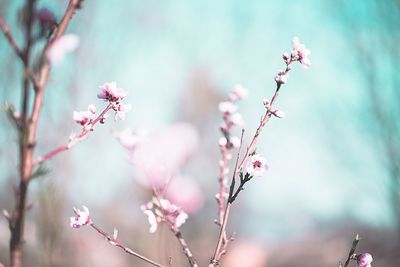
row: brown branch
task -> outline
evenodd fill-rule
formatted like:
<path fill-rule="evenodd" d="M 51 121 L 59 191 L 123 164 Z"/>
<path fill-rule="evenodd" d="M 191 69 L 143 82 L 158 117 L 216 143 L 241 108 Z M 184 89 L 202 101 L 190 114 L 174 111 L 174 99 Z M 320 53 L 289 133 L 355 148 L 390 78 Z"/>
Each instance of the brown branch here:
<path fill-rule="evenodd" d="M 170 230 L 172 231 L 179 242 L 182 248 L 185 255 L 189 262 L 189 265 L 192 267 L 198 267 L 198 265 L 193 255 L 193 254 L 187 244 L 187 243 L 183 237 L 181 232 L 180 232 L 178 228 L 175 227 L 171 224 L 169 224 Z"/>
<path fill-rule="evenodd" d="M 125 246 L 118 241 L 114 238 L 109 235 L 99 227 L 93 223 L 91 223 L 90 226 L 94 229 L 106 239 L 110 244 L 120 248 L 125 252 L 146 262 L 154 266 L 161 267 L 167 267 L 154 261 L 140 254 L 135 252 L 131 249 Z"/>
<path fill-rule="evenodd" d="M 26 203 L 29 182 L 32 176 L 33 164 L 33 154 L 36 142 L 36 134 L 39 116 L 43 102 L 44 92 L 50 69 L 50 64 L 45 60 L 43 60 L 39 72 L 39 80 L 33 82 L 35 91 L 34 100 L 31 116 L 28 115 L 29 83 L 25 80 L 24 84 L 23 103 L 23 109 L 24 125 L 20 133 L 20 182 L 18 190 L 16 193 L 16 202 L 10 225 L 11 236 L 10 241 L 10 267 L 22 267 L 22 250 L 24 230 Z M 29 16 L 27 23 L 27 41 L 24 55 L 22 59 L 24 63 L 24 75 L 34 77 L 29 70 L 29 53 L 31 45 L 31 35 L 32 19 L 35 0 L 27 0 Z M 56 33 L 56 38 L 58 38 L 64 33 L 73 14 L 80 2 L 79 0 L 71 0 L 68 6 L 64 16 Z M 51 41 L 48 41 L 43 51 L 43 55 L 45 55 Z M 6 37 L 9 31 L 5 31 Z"/>
<path fill-rule="evenodd" d="M 4 19 L 1 15 L 0 18 L 0 27 L 7 40 L 11 46 L 14 50 L 18 57 L 22 60 L 23 60 L 23 54 L 21 50 L 18 46 L 9 29 L 9 28 Z"/>

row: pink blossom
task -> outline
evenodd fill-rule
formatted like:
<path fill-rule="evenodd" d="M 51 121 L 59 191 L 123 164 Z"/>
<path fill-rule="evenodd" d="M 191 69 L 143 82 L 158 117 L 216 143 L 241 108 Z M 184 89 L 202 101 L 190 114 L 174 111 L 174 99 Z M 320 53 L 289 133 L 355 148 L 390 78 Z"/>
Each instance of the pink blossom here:
<path fill-rule="evenodd" d="M 119 142 L 122 146 L 129 150 L 133 151 L 136 147 L 138 145 L 141 143 L 146 141 L 148 134 L 146 133 L 148 132 L 143 129 L 126 129 L 124 130 L 119 132 L 113 131 L 113 135 Z"/>
<path fill-rule="evenodd" d="M 219 102 L 219 108 L 220 112 L 227 114 L 230 114 L 237 110 L 237 106 L 230 101 Z"/>
<path fill-rule="evenodd" d="M 373 261 L 372 255 L 368 253 L 363 253 L 356 256 L 357 262 L 359 266 L 360 267 L 371 267 L 371 264 Z"/>
<path fill-rule="evenodd" d="M 96 109 L 94 105 L 92 104 L 88 106 L 88 110 L 86 111 L 74 111 L 73 114 L 73 120 L 82 126 L 85 126 L 89 124 L 95 117 Z"/>
<path fill-rule="evenodd" d="M 180 228 L 185 222 L 187 220 L 188 216 L 181 208 L 171 203 L 170 202 L 169 200 L 165 199 L 160 199 L 160 204 L 164 214 L 166 220 L 173 224 L 176 228 Z"/>
<path fill-rule="evenodd" d="M 241 143 L 241 141 L 239 137 L 235 136 L 234 136 L 230 138 L 230 142 L 234 148 L 239 148 Z"/>
<path fill-rule="evenodd" d="M 255 154 L 248 159 L 247 168 L 246 166 L 247 174 L 248 172 L 251 176 L 255 176 L 258 177 L 263 175 L 263 173 L 267 170 L 266 159 L 257 154 Z"/>
<path fill-rule="evenodd" d="M 114 120 L 124 120 L 125 116 L 125 112 L 126 113 L 131 110 L 131 106 L 132 105 L 128 104 L 119 103 L 115 108 L 114 110 L 116 111 Z"/>
<path fill-rule="evenodd" d="M 52 64 L 56 65 L 60 64 L 63 60 L 66 54 L 71 52 L 73 51 L 78 47 L 79 43 L 79 38 L 77 35 L 73 34 L 65 34 L 59 38 L 54 41 L 53 42 L 50 46 L 47 52 L 47 58 L 50 62 Z"/>
<path fill-rule="evenodd" d="M 224 137 L 222 137 L 220 138 L 218 143 L 220 144 L 218 145 L 223 147 L 227 145 L 227 139 Z"/>
<path fill-rule="evenodd" d="M 275 81 L 279 84 L 285 84 L 287 81 L 288 76 L 288 72 L 285 72 L 281 70 L 280 69 L 275 77 Z"/>
<path fill-rule="evenodd" d="M 230 115 L 229 121 L 235 125 L 239 126 L 243 126 L 245 124 L 244 121 L 243 117 L 240 113 L 236 113 L 231 116 Z"/>
<path fill-rule="evenodd" d="M 146 187 L 152 188 L 155 187 L 164 187 L 168 182 L 170 178 L 178 174 L 181 169 L 194 153 L 198 146 L 199 137 L 195 128 L 189 124 L 185 123 L 178 123 L 161 130 L 150 136 L 136 147 L 131 156 L 131 160 L 134 166 L 134 173 L 135 177 L 140 184 Z"/>
<path fill-rule="evenodd" d="M 242 84 L 239 84 L 235 85 L 232 92 L 231 91 L 230 100 L 232 101 L 241 100 L 247 98 L 248 94 L 248 90 L 241 85 Z"/>
<path fill-rule="evenodd" d="M 300 43 L 300 41 L 298 37 L 294 37 L 292 41 L 292 46 L 291 55 L 293 60 L 297 60 L 302 64 L 304 68 L 308 68 L 309 67 L 311 63 L 308 57 L 311 53 L 309 49 L 306 48 L 304 44 Z"/>
<path fill-rule="evenodd" d="M 83 206 L 83 211 L 74 208 L 74 211 L 76 215 L 74 217 L 70 217 L 70 226 L 73 228 L 79 228 L 82 226 L 89 224 L 93 223 L 92 222 L 89 215 L 89 209 L 85 206 Z"/>
<path fill-rule="evenodd" d="M 106 101 L 112 102 L 116 102 L 121 100 L 127 96 L 127 94 L 123 88 L 122 88 L 117 87 L 117 85 L 115 81 L 111 81 L 113 82 L 106 83 L 100 86 L 100 93 L 98 93 L 97 97 Z"/>
<path fill-rule="evenodd" d="M 150 227 L 149 232 L 152 233 L 156 232 L 157 228 L 157 220 L 155 214 L 150 210 L 146 209 L 142 211 L 148 216 L 148 221 L 150 225 Z"/>
<path fill-rule="evenodd" d="M 174 177 L 168 186 L 165 195 L 165 197 L 183 209 L 186 213 L 192 214 L 196 212 L 203 206 L 204 202 L 204 195 L 200 187 L 194 179 L 190 177 L 184 176 L 177 176 L 179 177 Z"/>

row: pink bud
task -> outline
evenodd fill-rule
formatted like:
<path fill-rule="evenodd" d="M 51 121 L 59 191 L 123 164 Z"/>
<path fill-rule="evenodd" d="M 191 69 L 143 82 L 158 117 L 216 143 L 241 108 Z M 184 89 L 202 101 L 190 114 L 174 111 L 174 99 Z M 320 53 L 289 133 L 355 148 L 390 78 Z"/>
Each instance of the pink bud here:
<path fill-rule="evenodd" d="M 359 266 L 360 267 L 370 267 L 373 260 L 372 255 L 368 253 L 361 253 L 363 254 L 356 255 L 357 262 Z"/>

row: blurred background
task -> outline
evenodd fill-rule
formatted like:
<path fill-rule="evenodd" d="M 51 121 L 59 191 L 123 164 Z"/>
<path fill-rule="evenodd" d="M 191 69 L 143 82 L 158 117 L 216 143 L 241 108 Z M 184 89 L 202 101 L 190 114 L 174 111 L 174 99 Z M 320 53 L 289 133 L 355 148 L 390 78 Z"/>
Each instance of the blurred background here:
<path fill-rule="evenodd" d="M 234 84 L 239 83 L 249 89 L 249 97 L 239 104 L 246 123 L 245 143 L 249 141 L 264 111 L 262 99 L 271 97 L 275 88 L 274 77 L 278 69 L 283 68 L 282 52 L 290 52 L 292 36 L 297 36 L 311 51 L 311 67 L 306 71 L 297 63 L 289 75 L 288 83 L 282 87 L 277 106 L 286 112 L 285 119 L 272 119 L 259 141 L 258 152 L 267 158 L 269 170 L 264 176 L 251 182 L 239 197 L 233 210 L 227 231 L 238 232 L 223 265 L 229 267 L 338 266 L 338 262 L 345 260 L 352 240 L 357 233 L 362 237 L 357 252 L 371 252 L 374 257 L 374 266 L 393 267 L 400 265 L 400 88 L 400 76 L 397 72 L 400 56 L 400 2 L 395 0 L 335 1 L 304 0 L 264 1 L 186 1 L 86 1 L 73 18 L 67 32 L 80 36 L 80 46 L 52 70 L 46 92 L 44 108 L 39 125 L 37 156 L 66 142 L 71 132 L 80 130 L 72 119 L 72 111 L 85 109 L 91 102 L 99 108 L 105 104 L 95 98 L 100 84 L 114 80 L 129 93 L 125 101 L 133 106 L 123 122 L 108 121 L 105 125 L 99 125 L 86 141 L 46 163 L 49 174 L 30 183 L 29 202 L 32 206 L 27 216 L 25 254 L 25 266 L 148 266 L 111 246 L 90 228 L 70 229 L 69 217 L 73 215 L 72 207 L 88 206 L 93 220 L 111 234 L 113 227 L 119 228 L 119 239 L 135 250 L 166 264 L 170 255 L 173 259 L 173 266 L 187 266 L 177 242 L 167 228 L 162 227 L 154 234 L 148 234 L 148 221 L 139 206 L 150 199 L 150 194 L 136 179 L 129 155 L 112 134 L 130 128 L 146 129 L 150 134 L 159 133 L 176 122 L 192 123 L 198 134 L 198 147 L 182 171 L 198 183 L 205 200 L 201 208 L 191 215 L 182 230 L 202 267 L 206 266 L 216 245 L 218 228 L 213 222 L 217 215 L 214 197 L 217 187 L 221 114 L 218 110 L 218 102 L 226 99 Z M 3 112 L 0 116 L 0 209 L 13 210 L 13 186 L 18 183 L 17 136 Z M 22 66 L 2 35 L 0 41 L 0 58 L 3 64 L 0 73 L 1 103 L 8 102 L 18 106 L 22 81 Z M 19 19 L 23 1 L 0 0 L 0 9 L 18 43 L 23 44 L 23 33 Z M 0 222 L 0 262 L 7 266 L 9 234 L 7 223 L 3 218 Z M 67 0 L 40 1 L 36 7 L 47 7 L 60 19 L 67 5 Z M 39 50 L 44 42 L 35 46 Z"/>

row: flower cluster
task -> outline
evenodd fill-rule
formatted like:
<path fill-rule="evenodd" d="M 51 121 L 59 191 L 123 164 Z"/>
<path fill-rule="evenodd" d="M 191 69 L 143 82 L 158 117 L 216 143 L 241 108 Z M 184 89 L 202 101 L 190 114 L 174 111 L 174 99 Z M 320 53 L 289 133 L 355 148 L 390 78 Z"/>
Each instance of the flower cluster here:
<path fill-rule="evenodd" d="M 162 222 L 166 223 L 172 227 L 178 229 L 184 224 L 188 217 L 188 215 L 179 207 L 173 204 L 168 200 L 163 198 L 159 199 L 154 196 L 152 200 L 146 204 L 141 206 L 142 211 L 148 216 L 148 221 L 150 225 L 149 233 L 154 233 L 157 229 L 158 223 Z"/>
<path fill-rule="evenodd" d="M 98 121 L 103 124 L 109 115 L 106 114 L 109 108 L 115 111 L 115 119 L 123 120 L 125 117 L 125 113 L 131 109 L 131 105 L 126 105 L 121 102 L 127 94 L 124 89 L 117 87 L 116 82 L 109 82 L 111 83 L 106 83 L 100 86 L 101 91 L 97 96 L 98 98 L 109 102 L 109 107 L 104 110 L 97 118 L 97 120 L 95 116 L 96 112 L 96 107 L 92 104 L 88 105 L 88 110 L 84 111 L 73 111 L 73 120 L 87 130 L 91 130 L 96 121 Z"/>
<path fill-rule="evenodd" d="M 82 211 L 78 209 L 74 208 L 75 215 L 74 217 L 70 217 L 70 226 L 73 228 L 79 228 L 82 226 L 87 225 L 92 223 L 92 222 L 89 215 L 89 209 L 85 206 L 83 206 L 83 211 Z"/>
<path fill-rule="evenodd" d="M 371 264 L 373 261 L 372 255 L 368 253 L 362 253 L 360 254 L 354 254 L 352 257 L 352 259 L 356 260 L 359 267 L 371 267 Z"/>
<path fill-rule="evenodd" d="M 303 67 L 307 69 L 311 64 L 311 63 L 308 57 L 311 53 L 309 49 L 306 48 L 304 44 L 300 43 L 300 41 L 298 37 L 294 37 L 292 40 L 292 47 L 290 55 L 286 52 L 283 53 L 282 57 L 286 65 L 286 69 L 284 71 L 282 70 L 278 70 L 278 72 L 276 76 L 275 75 L 275 80 L 278 85 L 279 86 L 286 83 L 288 78 L 288 72 L 290 71 L 292 62 L 299 61 L 303 66 Z"/>
<path fill-rule="evenodd" d="M 91 123 L 95 118 L 96 109 L 94 105 L 92 104 L 91 104 L 87 107 L 89 108 L 85 111 L 74 111 L 73 114 L 73 120 L 77 123 L 81 125 L 83 127 L 85 127 Z"/>
<path fill-rule="evenodd" d="M 238 83 L 233 89 L 230 95 L 228 100 L 219 103 L 219 109 L 223 116 L 224 122 L 221 126 L 221 130 L 224 136 L 219 139 L 219 145 L 228 149 L 232 148 L 236 148 L 240 146 L 240 139 L 236 136 L 230 136 L 231 134 L 230 132 L 233 126 L 237 126 L 241 127 L 244 125 L 244 121 L 242 115 L 236 111 L 238 107 L 235 103 L 237 101 L 246 98 L 248 94 L 248 90 Z"/>
<path fill-rule="evenodd" d="M 100 88 L 100 92 L 97 96 L 98 98 L 110 103 L 112 105 L 112 109 L 116 112 L 115 117 L 116 121 L 118 119 L 123 120 L 125 117 L 125 113 L 131 110 L 131 105 L 129 104 L 126 105 L 121 102 L 127 95 L 127 94 L 123 88 L 117 87 L 117 85 L 115 81 L 112 82 L 103 84 Z"/>

